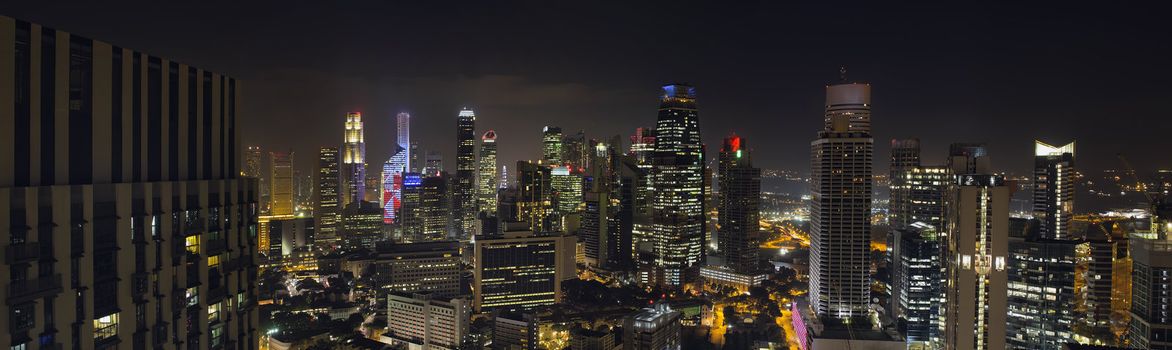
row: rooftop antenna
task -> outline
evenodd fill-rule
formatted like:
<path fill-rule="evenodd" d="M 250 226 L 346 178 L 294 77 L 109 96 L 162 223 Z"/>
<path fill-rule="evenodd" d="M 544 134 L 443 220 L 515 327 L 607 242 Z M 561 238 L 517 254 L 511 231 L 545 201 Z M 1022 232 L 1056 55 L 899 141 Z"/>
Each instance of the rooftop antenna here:
<path fill-rule="evenodd" d="M 840 66 L 840 79 L 842 82 L 846 82 L 846 70 L 845 66 Z"/>

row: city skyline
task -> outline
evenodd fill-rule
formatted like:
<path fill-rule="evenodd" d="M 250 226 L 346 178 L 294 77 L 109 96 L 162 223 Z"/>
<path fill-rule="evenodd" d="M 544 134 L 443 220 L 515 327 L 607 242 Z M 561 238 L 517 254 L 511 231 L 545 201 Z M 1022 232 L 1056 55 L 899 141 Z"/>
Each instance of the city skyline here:
<path fill-rule="evenodd" d="M 1083 171 L 1119 167 L 1114 155 L 1126 149 L 1139 171 L 1172 166 L 1154 150 L 1172 146 L 1157 135 L 1172 123 L 1167 117 L 1143 120 L 1151 126 L 1097 121 L 1101 118 L 1157 114 L 1172 71 L 1157 68 L 1172 46 L 1154 37 L 1154 22 L 1122 17 L 1146 15 L 1110 9 L 1063 9 L 1064 16 L 1034 16 L 1048 9 L 1033 6 L 911 9 L 864 6 L 832 9 L 815 4 L 783 11 L 766 4 L 747 4 L 734 8 L 712 9 L 702 5 L 668 10 L 678 18 L 711 21 L 712 25 L 683 27 L 684 35 L 697 38 L 695 52 L 674 63 L 660 60 L 663 45 L 648 37 L 626 38 L 623 33 L 659 26 L 664 20 L 637 21 L 638 16 L 658 9 L 649 5 L 635 5 L 626 13 L 611 13 L 598 9 L 576 9 L 586 18 L 600 18 L 616 24 L 614 29 L 579 29 L 582 20 L 553 17 L 557 9 L 520 11 L 532 18 L 551 17 L 563 22 L 542 20 L 511 25 L 482 25 L 515 9 L 474 4 L 447 17 L 425 5 L 363 5 L 321 12 L 291 9 L 250 16 L 261 9 L 242 8 L 240 14 L 221 18 L 217 27 L 190 19 L 164 5 L 142 7 L 116 4 L 59 6 L 30 3 L 0 6 L 6 14 L 241 76 L 246 83 L 242 112 L 254 117 L 242 121 L 243 143 L 313 155 L 321 146 L 334 146 L 342 127 L 333 121 L 340 113 L 362 111 L 369 130 L 387 131 L 385 135 L 367 135 L 371 160 L 384 160 L 391 156 L 396 113 L 409 111 L 415 118 L 414 135 L 424 150 L 435 150 L 454 161 L 450 128 L 454 114 L 464 105 L 478 110 L 479 123 L 513 141 L 499 149 L 502 164 L 537 158 L 530 150 L 540 144 L 539 129 L 547 123 L 602 139 L 649 124 L 645 112 L 660 83 L 680 80 L 701 88 L 702 109 L 712 116 L 702 127 L 709 153 L 730 130 L 754 140 L 760 168 L 806 171 L 805 142 L 818 125 L 804 116 L 819 112 L 820 85 L 837 82 L 839 68 L 846 66 L 848 81 L 866 81 L 888 88 L 874 96 L 884 107 L 875 133 L 877 159 L 887 158 L 889 138 L 919 137 L 927 151 L 955 142 L 987 142 L 993 154 L 1015 155 L 1036 139 L 1048 142 L 1079 141 Z M 388 23 L 403 23 L 455 45 L 438 45 L 410 41 L 404 32 L 370 21 L 324 26 L 331 19 L 360 18 L 363 11 L 384 10 Z M 998 157 L 997 169 L 1028 176 L 1032 158 L 1025 155 Z M 828 53 L 836 41 L 853 42 L 868 50 L 866 59 Z M 122 30 L 104 23 L 123 19 L 165 29 L 158 33 Z M 290 51 L 282 46 L 298 37 L 332 43 Z M 289 33 L 273 43 L 251 47 L 245 43 L 271 33 Z M 862 20 L 870 28 L 821 31 L 824 25 L 844 25 Z M 529 55 L 525 45 L 549 44 L 540 59 Z M 365 50 L 363 55 L 338 55 L 332 49 L 351 46 Z M 192 40 L 175 46 L 157 37 L 166 33 Z M 924 152 L 925 163 L 942 163 L 944 152 Z M 530 31 L 526 25 L 551 25 L 549 31 Z M 457 27 L 440 29 L 428 22 L 456 23 Z M 310 174 L 312 162 L 301 162 L 297 170 Z M 516 43 L 500 41 L 501 34 L 514 34 Z M 555 37 L 569 37 L 574 44 L 552 42 Z M 208 48 L 231 47 L 229 56 Z M 253 26 L 269 28 L 255 33 L 245 30 Z M 728 29 L 730 23 L 745 23 L 744 28 Z M 765 126 L 741 131 L 746 123 Z M 638 55 L 605 55 L 632 50 Z M 877 174 L 885 173 L 886 164 L 878 164 Z M 491 55 L 457 54 L 463 50 Z M 371 35 L 386 36 L 370 44 Z M 454 173 L 455 161 L 445 164 Z"/>

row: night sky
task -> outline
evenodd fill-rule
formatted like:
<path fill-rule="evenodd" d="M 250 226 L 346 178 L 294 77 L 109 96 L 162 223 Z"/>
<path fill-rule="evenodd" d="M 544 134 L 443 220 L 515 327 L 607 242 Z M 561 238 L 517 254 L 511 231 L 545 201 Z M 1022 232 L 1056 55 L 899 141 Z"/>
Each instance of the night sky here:
<path fill-rule="evenodd" d="M 345 112 L 364 112 L 369 166 L 380 167 L 394 142 L 394 114 L 406 110 L 414 115 L 412 135 L 425 149 L 442 151 L 448 168 L 454 169 L 456 113 L 464 105 L 476 109 L 478 132 L 497 130 L 501 164 L 539 157 L 542 125 L 559 125 L 568 133 L 583 129 L 589 137 L 629 136 L 636 126 L 654 126 L 660 84 L 685 81 L 697 87 L 702 132 L 713 158 L 722 138 L 733 131 L 747 138 L 759 167 L 809 171 L 809 144 L 821 127 L 824 85 L 837 80 L 840 65 L 847 67 L 849 80 L 872 82 L 876 172 L 885 172 L 890 138 L 920 137 L 928 164 L 942 162 L 949 142 L 988 141 L 995 168 L 1025 175 L 1032 163 L 1032 139 L 1037 138 L 1059 145 L 1077 139 L 1079 167 L 1089 172 L 1119 165 L 1113 154 L 1123 151 L 1140 170 L 1172 166 L 1172 46 L 1165 11 L 1149 8 L 1075 8 L 1019 3 L 948 7 L 944 5 L 834 4 L 794 5 L 784 1 L 633 4 L 613 2 L 598 6 L 535 3 L 525 6 L 486 1 L 383 3 L 328 9 L 292 6 L 292 2 L 107 3 L 97 2 L 5 1 L 1 13 L 242 78 L 244 144 L 297 151 L 299 169 L 308 172 L 316 166 L 317 147 L 341 144 Z"/>

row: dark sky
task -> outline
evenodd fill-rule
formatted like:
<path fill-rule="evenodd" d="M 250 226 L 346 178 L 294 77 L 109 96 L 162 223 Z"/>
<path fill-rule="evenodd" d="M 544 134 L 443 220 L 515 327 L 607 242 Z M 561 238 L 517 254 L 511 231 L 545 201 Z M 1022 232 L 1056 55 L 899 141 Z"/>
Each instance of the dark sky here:
<path fill-rule="evenodd" d="M 104 2 L 5 1 L 1 13 L 232 75 L 243 80 L 243 141 L 270 149 L 295 149 L 303 171 L 313 168 L 318 146 L 340 144 L 345 111 L 364 112 L 369 165 L 382 165 L 394 140 L 393 114 L 403 110 L 413 113 L 413 135 L 424 148 L 443 151 L 448 168 L 454 167 L 455 115 L 463 105 L 477 109 L 478 134 L 490 128 L 498 131 L 502 164 L 538 157 L 541 126 L 549 124 L 601 138 L 654 124 L 659 84 L 674 81 L 693 82 L 699 94 L 701 128 L 710 152 L 717 150 L 720 138 L 734 131 L 748 139 L 760 167 L 807 171 L 810 143 L 821 126 L 824 85 L 837 79 L 839 66 L 847 66 L 849 79 L 873 83 L 873 118 L 877 171 L 884 171 L 891 137 L 920 137 L 928 162 L 941 162 L 949 142 L 986 141 L 997 168 L 1023 174 L 1031 166 L 1033 138 L 1059 143 L 1077 139 L 1080 167 L 1090 171 L 1119 165 L 1113 154 L 1124 151 L 1140 170 L 1172 166 L 1172 67 L 1172 46 L 1164 10 L 1134 6 L 1078 8 L 1038 4 L 908 5 L 831 3 L 799 5 L 783 1 L 623 3 L 582 6 L 581 2 L 520 4 L 492 1 L 347 4 L 338 8 L 299 7 L 288 2 L 181 2 L 108 4 Z"/>

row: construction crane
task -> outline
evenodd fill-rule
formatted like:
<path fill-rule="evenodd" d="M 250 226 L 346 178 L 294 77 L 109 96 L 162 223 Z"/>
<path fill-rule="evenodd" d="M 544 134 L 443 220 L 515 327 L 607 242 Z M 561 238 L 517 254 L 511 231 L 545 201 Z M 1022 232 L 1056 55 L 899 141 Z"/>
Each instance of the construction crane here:
<path fill-rule="evenodd" d="M 1167 233 L 1172 227 L 1172 222 L 1162 222 L 1172 217 L 1172 204 L 1168 203 L 1162 193 L 1152 193 L 1147 190 L 1147 186 L 1140 178 L 1135 170 L 1125 156 L 1121 153 L 1117 153 L 1117 157 L 1125 167 L 1125 171 L 1129 173 L 1136 185 L 1136 189 L 1143 195 L 1146 201 L 1150 215 L 1150 227 L 1153 238 L 1160 239 L 1167 239 Z"/>

